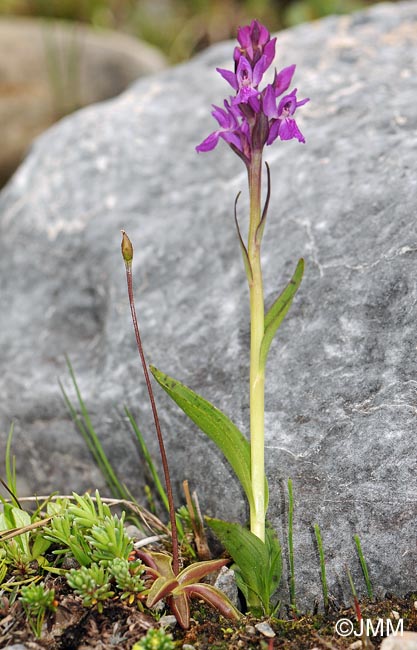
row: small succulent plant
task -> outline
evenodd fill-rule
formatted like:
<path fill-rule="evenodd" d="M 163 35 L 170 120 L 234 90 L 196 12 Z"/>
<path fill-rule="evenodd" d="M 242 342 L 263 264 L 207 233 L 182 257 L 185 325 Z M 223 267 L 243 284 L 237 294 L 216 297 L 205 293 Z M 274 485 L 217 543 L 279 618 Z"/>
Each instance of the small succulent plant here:
<path fill-rule="evenodd" d="M 147 633 L 140 641 L 134 644 L 132 650 L 174 650 L 174 643 L 171 634 L 167 633 L 162 629 L 158 629 L 152 628 Z"/>
<path fill-rule="evenodd" d="M 82 567 L 78 569 L 73 569 L 65 575 L 69 585 L 82 599 L 83 605 L 87 607 L 97 605 L 97 609 L 101 614 L 103 610 L 103 602 L 115 595 L 111 587 L 111 578 L 108 569 L 101 565 L 94 563 L 89 567 Z"/>
<path fill-rule="evenodd" d="M 145 589 L 145 585 L 143 580 L 141 577 L 145 570 L 144 564 L 140 561 L 130 562 L 123 558 L 115 558 L 109 565 L 109 571 L 115 580 L 117 589 L 122 592 L 120 598 L 127 601 L 131 605 Z"/>
<path fill-rule="evenodd" d="M 38 639 L 41 635 L 41 632 L 45 616 L 47 612 L 55 612 L 57 605 L 55 599 L 55 593 L 54 589 L 46 588 L 43 582 L 39 583 L 32 583 L 26 586 L 22 587 L 20 599 L 26 614 L 30 626 L 34 634 Z"/>

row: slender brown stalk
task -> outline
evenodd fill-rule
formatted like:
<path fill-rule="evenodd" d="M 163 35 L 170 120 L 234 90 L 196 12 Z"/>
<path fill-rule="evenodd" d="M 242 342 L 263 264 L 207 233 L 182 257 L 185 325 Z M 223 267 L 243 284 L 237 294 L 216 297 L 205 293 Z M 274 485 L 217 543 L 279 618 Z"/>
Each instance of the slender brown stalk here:
<path fill-rule="evenodd" d="M 178 576 L 179 570 L 179 561 L 178 538 L 172 488 L 167 458 L 156 405 L 146 361 L 141 340 L 134 302 L 132 269 L 133 249 L 132 245 L 124 230 L 122 230 L 123 239 L 122 242 L 122 253 L 125 263 L 129 302 L 137 346 L 141 361 L 151 405 L 160 452 L 165 480 L 169 509 L 169 513 L 171 528 L 173 562 L 172 566 L 174 574 Z"/>

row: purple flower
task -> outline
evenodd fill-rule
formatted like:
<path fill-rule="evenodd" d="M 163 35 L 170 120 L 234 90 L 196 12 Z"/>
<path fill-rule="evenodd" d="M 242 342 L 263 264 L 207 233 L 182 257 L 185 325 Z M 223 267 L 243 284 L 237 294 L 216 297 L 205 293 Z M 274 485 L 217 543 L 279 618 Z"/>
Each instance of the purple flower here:
<path fill-rule="evenodd" d="M 241 103 L 247 103 L 250 97 L 258 95 L 258 86 L 262 79 L 263 74 L 267 68 L 266 57 L 262 56 L 257 62 L 253 68 L 245 57 L 241 56 L 238 62 L 236 73 L 223 69 L 218 68 L 216 69 L 233 88 L 237 93 L 236 97 L 232 100 L 234 105 Z"/>
<path fill-rule="evenodd" d="M 266 68 L 270 66 L 275 56 L 275 50 L 276 38 L 270 40 L 270 35 L 265 26 L 254 20 L 251 25 L 239 28 L 237 37 L 240 47 L 236 47 L 234 51 L 234 59 L 237 64 L 242 55 L 246 57 L 253 66 L 262 56 L 266 56 Z"/>
<path fill-rule="evenodd" d="M 283 97 L 280 101 L 277 108 L 275 90 L 272 86 L 268 86 L 266 90 L 263 105 L 264 113 L 271 119 L 269 132 L 266 143 L 269 146 L 278 137 L 282 140 L 288 140 L 294 138 L 298 139 L 300 142 L 305 143 L 305 139 L 299 129 L 293 116 L 297 107 L 304 105 L 310 99 L 304 99 L 298 102 L 296 97 L 297 89 L 295 89 L 289 94 Z"/>
<path fill-rule="evenodd" d="M 294 118 L 295 110 L 306 103 L 308 99 L 297 101 L 296 89 L 282 97 L 290 86 L 295 69 L 295 64 L 275 73 L 272 83 L 261 89 L 258 89 L 264 74 L 273 62 L 275 55 L 276 38 L 271 39 L 267 28 L 255 20 L 249 25 L 239 29 L 237 38 L 239 45 L 234 48 L 235 72 L 217 67 L 218 72 L 231 86 L 236 94 L 228 101 L 224 101 L 224 109 L 215 106 L 212 114 L 219 124 L 220 128 L 213 132 L 195 149 L 199 152 L 205 152 L 214 149 L 221 137 L 249 166 L 254 151 L 261 152 L 264 146 L 272 144 L 276 139 L 287 140 L 295 138 L 300 142 L 306 142 Z"/>
<path fill-rule="evenodd" d="M 218 121 L 220 128 L 212 133 L 199 145 L 195 148 L 199 152 L 206 152 L 215 148 L 220 138 L 224 139 L 228 144 L 236 148 L 238 151 L 243 153 L 248 151 L 248 144 L 246 124 L 242 124 L 241 115 L 239 109 L 229 104 L 227 100 L 224 100 L 225 109 L 213 105 L 214 110 L 212 112 L 213 117 Z"/>

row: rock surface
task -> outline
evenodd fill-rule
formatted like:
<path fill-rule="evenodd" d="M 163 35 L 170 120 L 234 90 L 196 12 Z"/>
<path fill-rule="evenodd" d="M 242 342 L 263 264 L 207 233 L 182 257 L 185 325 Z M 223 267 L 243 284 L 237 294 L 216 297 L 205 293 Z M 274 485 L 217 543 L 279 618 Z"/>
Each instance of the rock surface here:
<path fill-rule="evenodd" d="M 415 207 L 417 203 L 415 172 L 417 132 L 416 94 L 417 2 L 379 5 L 349 17 L 332 17 L 279 34 L 277 67 L 297 62 L 296 85 L 312 101 L 300 111 L 299 123 L 308 144 L 280 143 L 267 150 L 274 189 L 264 245 L 266 302 L 287 282 L 299 256 L 306 257 L 306 278 L 268 359 L 266 406 L 266 453 L 271 492 L 269 516 L 286 545 L 287 508 L 286 479 L 291 476 L 294 485 L 296 590 L 299 604 L 310 607 L 322 597 L 313 523 L 321 525 L 330 593 L 337 599 L 350 599 L 345 567 L 349 566 L 359 592 L 365 590 L 352 535 L 359 534 L 374 587 L 401 593 L 415 589 L 416 515 L 416 257 Z M 138 313 L 149 360 L 210 399 L 247 432 L 248 324 L 247 289 L 232 218 L 234 195 L 246 186 L 243 165 L 224 144 L 210 154 L 197 156 L 193 148 L 215 127 L 208 108 L 228 92 L 214 66 L 230 67 L 233 44 L 220 44 L 187 64 L 138 82 L 118 99 L 86 109 L 66 119 L 43 135 L 0 198 L 0 354 L 2 359 L 0 418 L 2 443 L 12 420 L 16 420 L 14 446 L 22 491 L 65 491 L 104 486 L 68 416 L 56 382 L 59 376 L 70 390 L 64 355 L 69 354 L 92 419 L 119 474 L 138 496 L 145 479 L 123 411 L 123 403 L 133 410 L 155 456 L 157 448 L 131 327 L 120 248 L 120 228 L 126 229 L 135 245 L 134 267 Z M 218 452 L 162 393 L 157 393 L 178 496 L 184 477 L 198 492 L 203 513 L 244 521 L 247 513 L 239 486 Z M 241 198 L 242 221 L 248 198 Z M 288 603 L 286 583 L 280 596 Z"/>
<path fill-rule="evenodd" d="M 417 650 L 417 632 L 409 632 L 405 631 L 403 634 L 396 636 L 390 636 L 382 640 L 381 650 Z"/>
<path fill-rule="evenodd" d="M 50 126 L 54 121 L 77 108 L 115 96 L 124 90 L 139 77 L 159 71 L 167 65 L 163 55 L 150 46 L 130 37 L 113 32 L 94 30 L 84 25 L 49 20 L 21 18 L 0 18 L 0 186 L 11 175 L 22 159 L 34 137 Z"/>

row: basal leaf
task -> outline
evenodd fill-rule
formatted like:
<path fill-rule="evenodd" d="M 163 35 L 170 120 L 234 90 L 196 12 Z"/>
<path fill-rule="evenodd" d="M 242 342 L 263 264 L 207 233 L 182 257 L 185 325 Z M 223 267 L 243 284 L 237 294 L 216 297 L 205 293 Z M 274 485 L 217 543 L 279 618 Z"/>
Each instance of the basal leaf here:
<path fill-rule="evenodd" d="M 304 260 L 301 258 L 298 263 L 295 271 L 289 283 L 275 301 L 265 316 L 265 329 L 264 336 L 262 341 L 260 354 L 261 360 L 261 366 L 265 366 L 269 348 L 276 333 L 291 305 L 293 299 L 300 285 L 303 276 L 304 268 Z"/>
<path fill-rule="evenodd" d="M 148 552 L 151 558 L 151 562 L 150 566 L 155 567 L 159 574 L 167 579 L 176 578 L 172 568 L 172 556 L 157 552 Z M 147 562 L 144 555 L 145 564 L 147 564 Z"/>
<path fill-rule="evenodd" d="M 177 586 L 178 588 L 178 581 L 174 578 L 168 579 L 163 576 L 159 576 L 153 583 L 149 590 L 146 603 L 147 607 L 152 607 L 160 600 L 165 597 L 170 595 Z"/>
<path fill-rule="evenodd" d="M 225 566 L 230 561 L 226 559 L 218 559 L 216 560 L 212 560 L 197 562 L 188 566 L 178 574 L 177 579 L 180 585 L 187 585 L 198 582 L 212 572 L 217 571 L 223 566 Z"/>
<path fill-rule="evenodd" d="M 40 561 L 40 556 L 42 556 L 51 545 L 50 541 L 45 539 L 42 534 L 38 534 L 35 538 L 32 549 L 31 555 L 33 559 Z"/>
<path fill-rule="evenodd" d="M 4 509 L 5 514 L 8 515 L 10 522 L 12 522 L 16 528 L 22 528 L 31 525 L 31 520 L 30 516 L 27 512 L 9 504 L 5 504 Z"/>
<path fill-rule="evenodd" d="M 218 409 L 209 402 L 181 383 L 151 366 L 151 371 L 156 380 L 167 393 L 190 418 L 220 449 L 230 464 L 245 491 L 249 504 L 253 506 L 250 465 L 250 444 L 233 422 Z"/>
<path fill-rule="evenodd" d="M 265 542 L 267 549 L 269 560 L 268 585 L 268 590 L 271 597 L 278 587 L 282 576 L 282 552 L 279 540 L 273 528 L 267 523 L 265 531 Z"/>
<path fill-rule="evenodd" d="M 240 582 L 244 583 L 242 590 L 253 613 L 257 614 L 260 608 L 264 614 L 268 614 L 270 607 L 269 601 L 272 594 L 270 590 L 270 575 L 271 570 L 269 552 L 269 546 L 248 530 L 237 523 L 225 522 L 221 520 L 205 517 L 206 521 L 229 553 L 238 567 L 237 575 Z"/>
<path fill-rule="evenodd" d="M 188 629 L 190 625 L 190 610 L 188 598 L 186 593 L 177 593 L 179 594 L 172 595 L 167 599 L 170 609 L 176 618 L 180 626 L 184 629 Z"/>
<path fill-rule="evenodd" d="M 233 605 L 223 591 L 209 584 L 194 583 L 194 584 L 182 587 L 183 592 L 192 596 L 196 596 L 204 600 L 214 607 L 224 616 L 232 619 L 239 620 L 241 614 Z"/>

